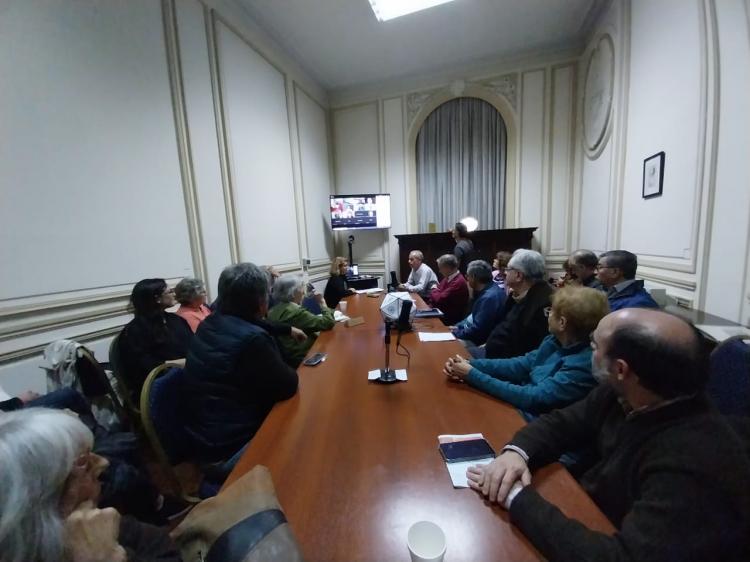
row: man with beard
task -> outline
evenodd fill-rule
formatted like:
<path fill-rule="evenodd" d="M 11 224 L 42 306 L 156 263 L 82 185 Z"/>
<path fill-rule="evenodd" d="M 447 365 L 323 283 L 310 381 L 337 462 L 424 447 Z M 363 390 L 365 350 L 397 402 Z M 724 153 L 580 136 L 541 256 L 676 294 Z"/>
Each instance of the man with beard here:
<path fill-rule="evenodd" d="M 471 487 L 509 510 L 511 520 L 549 560 L 627 560 L 650 561 L 747 560 L 750 553 L 750 489 L 745 485 L 750 475 L 750 465 L 739 438 L 724 419 L 711 408 L 704 395 L 705 372 L 695 331 L 682 320 L 659 311 L 640 309 L 623 309 L 604 317 L 592 335 L 592 371 L 601 385 L 580 402 L 541 417 L 519 431 L 492 464 L 470 468 L 467 474 Z M 556 460 L 563 452 L 587 445 L 594 445 L 598 456 L 579 482 L 618 530 L 613 536 L 591 531 L 542 498 L 531 486 L 532 470 Z"/>

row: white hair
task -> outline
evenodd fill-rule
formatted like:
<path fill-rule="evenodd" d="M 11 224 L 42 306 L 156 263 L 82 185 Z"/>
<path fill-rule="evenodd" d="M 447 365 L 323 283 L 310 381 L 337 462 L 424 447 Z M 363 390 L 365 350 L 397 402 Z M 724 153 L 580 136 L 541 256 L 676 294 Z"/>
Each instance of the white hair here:
<path fill-rule="evenodd" d="M 277 279 L 273 287 L 273 297 L 275 301 L 288 303 L 293 301 L 296 292 L 302 289 L 304 282 L 302 275 L 296 274 L 285 274 Z"/>
<path fill-rule="evenodd" d="M 60 504 L 65 485 L 77 457 L 93 446 L 93 435 L 77 417 L 61 411 L 42 408 L 29 408 L 0 415 L 0 466 L 2 482 L 0 486 L 0 556 L 3 562 L 61 562 L 67 560 L 62 517 Z"/>
<path fill-rule="evenodd" d="M 533 280 L 543 280 L 545 276 L 545 262 L 544 258 L 540 253 L 533 250 L 525 249 L 518 249 L 513 254 L 508 263 L 507 267 L 521 272 L 526 278 Z"/>

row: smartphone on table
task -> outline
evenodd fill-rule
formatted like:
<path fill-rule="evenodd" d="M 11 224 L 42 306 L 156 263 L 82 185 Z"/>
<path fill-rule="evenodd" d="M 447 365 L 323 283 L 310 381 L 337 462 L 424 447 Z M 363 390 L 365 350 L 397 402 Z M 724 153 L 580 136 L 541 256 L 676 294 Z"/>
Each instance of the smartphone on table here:
<path fill-rule="evenodd" d="M 459 441 L 439 444 L 439 449 L 445 461 L 449 463 L 460 462 L 493 458 L 496 456 L 495 452 L 488 442 L 484 439 L 470 439 L 472 440 Z"/>

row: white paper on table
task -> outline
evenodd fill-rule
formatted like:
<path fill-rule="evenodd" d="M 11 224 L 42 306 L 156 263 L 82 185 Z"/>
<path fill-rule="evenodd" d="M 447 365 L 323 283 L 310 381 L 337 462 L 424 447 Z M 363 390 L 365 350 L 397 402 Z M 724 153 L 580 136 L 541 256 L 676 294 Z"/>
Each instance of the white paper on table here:
<path fill-rule="evenodd" d="M 450 332 L 419 332 L 419 340 L 423 342 L 450 341 L 452 341 L 456 339 L 454 335 Z"/>
<path fill-rule="evenodd" d="M 396 369 L 395 373 L 397 380 L 404 381 L 408 380 L 407 374 L 405 369 Z M 368 380 L 374 380 L 380 378 L 380 370 L 373 370 L 368 372 Z"/>
<path fill-rule="evenodd" d="M 740 326 L 725 326 L 705 324 L 695 324 L 695 328 L 703 332 L 719 342 L 721 342 L 734 336 L 750 336 L 750 330 Z"/>
<path fill-rule="evenodd" d="M 452 443 L 462 441 L 472 440 L 479 439 L 484 439 L 483 433 L 473 433 L 471 434 L 444 434 L 438 436 L 438 440 L 439 444 L 448 443 Z"/>
<path fill-rule="evenodd" d="M 378 293 L 384 291 L 384 289 L 380 288 L 371 288 L 367 289 L 362 289 L 354 291 L 358 294 L 373 294 Z"/>
<path fill-rule="evenodd" d="M 468 488 L 469 486 L 466 474 L 468 468 L 472 466 L 485 465 L 495 460 L 491 458 L 483 459 L 450 463 L 445 463 L 453 484 L 454 488 Z"/>
<path fill-rule="evenodd" d="M 407 299 L 407 298 L 413 301 L 415 301 L 416 300 L 412 294 L 406 291 L 395 291 L 397 292 L 388 293 L 390 294 L 397 298 L 402 299 Z"/>
<path fill-rule="evenodd" d="M 338 310 L 334 310 L 334 320 L 337 322 L 344 322 L 350 319 L 349 317 Z"/>

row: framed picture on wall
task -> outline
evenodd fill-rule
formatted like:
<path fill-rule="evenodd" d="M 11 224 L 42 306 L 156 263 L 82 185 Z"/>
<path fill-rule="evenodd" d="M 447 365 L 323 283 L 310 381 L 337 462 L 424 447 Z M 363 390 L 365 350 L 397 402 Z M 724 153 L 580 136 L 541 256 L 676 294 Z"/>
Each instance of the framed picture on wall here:
<path fill-rule="evenodd" d="M 662 195 L 665 159 L 665 152 L 662 151 L 645 159 L 643 166 L 643 176 L 642 197 L 646 199 Z"/>

